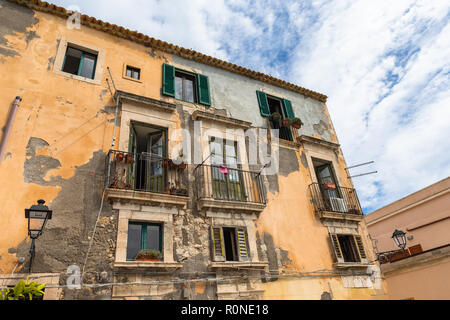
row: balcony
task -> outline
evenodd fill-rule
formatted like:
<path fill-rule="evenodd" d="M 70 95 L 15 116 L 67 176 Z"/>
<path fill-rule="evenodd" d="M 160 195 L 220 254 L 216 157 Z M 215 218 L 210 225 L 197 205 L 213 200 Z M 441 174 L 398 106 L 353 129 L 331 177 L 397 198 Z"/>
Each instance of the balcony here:
<path fill-rule="evenodd" d="M 325 219 L 341 219 L 359 221 L 363 220 L 363 214 L 356 191 L 355 189 L 317 183 L 313 183 L 309 187 L 315 210 L 319 217 Z"/>
<path fill-rule="evenodd" d="M 226 168 L 214 165 L 201 165 L 194 170 L 196 189 L 196 194 L 200 210 L 204 209 L 221 210 L 231 211 L 236 209 L 240 212 L 257 213 L 263 211 L 266 205 L 266 198 L 261 177 L 258 172 L 245 171 L 240 169 Z"/>
<path fill-rule="evenodd" d="M 178 165 L 170 159 L 164 158 L 157 155 L 143 152 L 141 153 L 133 153 L 111 150 L 108 155 L 107 159 L 106 186 L 106 199 L 114 201 L 138 203 L 148 205 L 168 205 L 185 206 L 188 200 L 187 177 L 186 165 L 182 163 Z"/>

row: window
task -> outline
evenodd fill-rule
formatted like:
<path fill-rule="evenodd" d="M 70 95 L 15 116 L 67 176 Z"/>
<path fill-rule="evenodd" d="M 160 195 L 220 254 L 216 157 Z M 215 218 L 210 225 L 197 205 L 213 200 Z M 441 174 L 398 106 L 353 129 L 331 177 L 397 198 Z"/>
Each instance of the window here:
<path fill-rule="evenodd" d="M 189 74 L 177 71 L 175 74 L 175 98 L 177 99 L 195 103 L 197 101 L 196 92 L 195 87 L 196 89 L 196 79 L 194 75 Z"/>
<path fill-rule="evenodd" d="M 249 261 L 250 259 L 248 244 L 248 237 L 246 228 L 236 227 L 213 227 L 211 233 L 212 231 L 212 241 L 213 261 Z"/>
<path fill-rule="evenodd" d="M 241 177 L 242 173 L 239 169 L 238 160 L 238 153 L 237 142 L 220 139 L 212 137 L 210 141 L 212 180 L 213 196 L 217 199 L 236 200 L 240 201 L 244 199 L 243 194 L 243 187 L 241 181 L 242 181 Z M 227 170 L 226 174 L 222 173 L 220 166 L 226 166 Z"/>
<path fill-rule="evenodd" d="M 358 235 L 334 234 L 330 234 L 331 239 L 335 255 L 338 262 L 350 262 L 356 263 L 367 262 L 367 258 L 362 241 L 362 238 Z"/>
<path fill-rule="evenodd" d="M 261 115 L 268 118 L 270 122 L 270 126 L 274 129 L 279 129 L 279 138 L 285 140 L 289 141 L 293 141 L 292 131 L 290 127 L 282 125 L 282 119 L 293 119 L 295 116 L 293 111 L 291 102 L 288 100 L 270 96 L 263 92 L 257 90 L 257 96 Z M 281 115 L 281 120 L 276 120 L 272 119 L 272 113 L 277 113 Z"/>
<path fill-rule="evenodd" d="M 97 54 L 89 53 L 73 47 L 68 46 L 66 52 L 62 70 L 64 72 L 90 79 L 94 79 L 97 60 Z"/>
<path fill-rule="evenodd" d="M 211 101 L 209 89 L 209 81 L 207 76 L 190 72 L 175 68 L 174 66 L 163 64 L 163 80 L 162 91 L 163 95 L 170 96 L 177 99 L 189 102 L 202 104 L 207 106 L 211 106 Z"/>
<path fill-rule="evenodd" d="M 126 70 L 126 77 L 131 78 L 136 80 L 140 80 L 140 76 L 141 70 L 139 68 L 135 68 L 127 65 Z"/>
<path fill-rule="evenodd" d="M 128 229 L 127 251 L 127 255 L 126 257 L 127 261 L 133 261 L 140 250 L 149 249 L 156 250 L 163 253 L 162 248 L 162 224 L 152 224 L 133 222 L 129 222 Z"/>
<path fill-rule="evenodd" d="M 167 152 L 166 134 L 166 130 L 148 125 L 133 122 L 130 128 L 129 151 L 136 160 L 129 164 L 128 173 L 128 183 L 133 189 L 161 193 L 165 191 L 168 187 L 167 170 L 164 166 L 164 158 Z"/>

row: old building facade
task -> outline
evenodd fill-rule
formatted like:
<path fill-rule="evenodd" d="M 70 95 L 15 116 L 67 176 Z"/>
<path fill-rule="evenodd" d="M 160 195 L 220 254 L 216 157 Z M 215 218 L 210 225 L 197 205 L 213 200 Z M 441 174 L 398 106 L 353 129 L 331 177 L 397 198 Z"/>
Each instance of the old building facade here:
<path fill-rule="evenodd" d="M 0 236 L 0 285 L 4 287 L 28 271 L 30 243 L 23 211 L 42 198 L 53 211 L 53 216 L 36 242 L 36 253 L 31 276 L 52 280 L 52 297 L 64 299 L 381 299 L 386 294 L 355 189 L 345 170 L 346 166 L 326 105 L 326 96 L 266 75 L 183 48 L 39 1 L 10 1 L 0 0 L 0 83 L 1 123 L 11 129 L 3 131 L 0 170 L 3 181 L 1 196 L 1 221 L 4 231 Z M 155 261 L 138 261 L 135 256 L 144 248 L 159 251 L 162 255 Z M 304 125 L 298 129 L 274 120 L 272 113 L 279 113 L 282 119 L 300 118 Z M 82 273 L 80 289 L 67 288 L 77 274 L 77 267 Z"/>
<path fill-rule="evenodd" d="M 413 299 L 418 300 L 448 300 L 450 296 L 449 288 L 450 280 L 448 276 L 450 269 L 450 235 L 448 231 L 450 227 L 450 177 L 446 178 L 383 207 L 365 216 L 365 221 L 376 252 L 380 257 L 382 275 L 388 287 L 389 298 L 395 300 Z M 405 246 L 404 251 L 398 248 L 392 238 L 394 230 L 399 230 L 405 233 Z"/>

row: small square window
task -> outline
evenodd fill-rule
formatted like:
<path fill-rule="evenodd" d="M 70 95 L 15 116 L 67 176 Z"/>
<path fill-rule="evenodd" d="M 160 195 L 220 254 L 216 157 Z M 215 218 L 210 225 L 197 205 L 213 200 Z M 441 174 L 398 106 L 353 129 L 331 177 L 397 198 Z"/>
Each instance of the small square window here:
<path fill-rule="evenodd" d="M 140 80 L 141 74 L 141 70 L 139 68 L 135 68 L 130 66 L 127 66 L 126 69 L 126 77 L 132 78 L 133 79 Z"/>
<path fill-rule="evenodd" d="M 94 79 L 97 60 L 97 54 L 89 53 L 73 47 L 68 46 L 66 52 L 62 70 L 64 72 L 90 79 Z"/>

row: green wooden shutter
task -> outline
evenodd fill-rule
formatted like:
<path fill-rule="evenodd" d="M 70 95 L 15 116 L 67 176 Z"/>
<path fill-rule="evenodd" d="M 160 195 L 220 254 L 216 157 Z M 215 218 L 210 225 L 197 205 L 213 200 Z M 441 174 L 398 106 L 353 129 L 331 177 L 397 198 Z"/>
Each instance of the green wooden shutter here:
<path fill-rule="evenodd" d="M 291 119 L 295 118 L 295 114 L 294 114 L 292 106 L 291 101 L 284 99 L 283 100 L 283 105 L 285 116 L 290 119 Z"/>
<path fill-rule="evenodd" d="M 270 115 L 270 111 L 268 103 L 267 96 L 264 92 L 258 91 L 257 90 L 257 95 L 260 111 L 261 115 L 265 117 L 269 117 Z"/>
<path fill-rule="evenodd" d="M 163 94 L 168 96 L 175 97 L 175 67 L 170 65 L 164 64 L 163 65 L 163 86 L 162 90 Z"/>
<path fill-rule="evenodd" d="M 358 248 L 358 250 L 361 260 L 361 262 L 366 262 L 367 258 L 364 247 L 361 236 L 354 235 L 354 239 L 356 244 Z"/>
<path fill-rule="evenodd" d="M 213 261 L 225 261 L 224 241 L 223 238 L 223 229 L 220 227 L 213 227 L 212 226 L 211 231 L 212 249 Z"/>
<path fill-rule="evenodd" d="M 197 86 L 199 103 L 205 105 L 210 106 L 211 104 L 211 100 L 209 88 L 209 80 L 207 76 L 199 74 L 197 74 Z"/>
<path fill-rule="evenodd" d="M 248 240 L 247 242 L 248 237 L 247 234 L 246 229 L 242 229 L 238 228 L 237 230 L 236 228 L 236 239 L 239 261 L 249 261 L 250 258 L 248 250 Z"/>
<path fill-rule="evenodd" d="M 344 260 L 338 237 L 338 235 L 336 234 L 330 234 L 330 237 L 332 244 L 333 249 L 337 262 L 344 262 Z"/>

